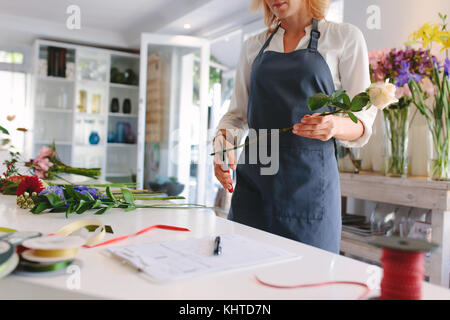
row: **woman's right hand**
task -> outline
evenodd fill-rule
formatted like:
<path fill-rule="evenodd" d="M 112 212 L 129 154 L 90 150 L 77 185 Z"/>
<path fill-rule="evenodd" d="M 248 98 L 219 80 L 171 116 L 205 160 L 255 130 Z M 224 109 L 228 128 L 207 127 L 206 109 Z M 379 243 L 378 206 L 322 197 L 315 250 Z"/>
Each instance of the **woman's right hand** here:
<path fill-rule="evenodd" d="M 236 165 L 235 150 L 227 151 L 225 156 L 227 157 L 225 162 L 228 162 L 228 166 L 224 165 L 224 160 L 223 162 L 221 151 L 232 148 L 235 146 L 226 139 L 226 131 L 222 130 L 220 135 L 219 135 L 214 139 L 214 143 L 213 145 L 215 154 L 214 159 L 214 169 L 216 177 L 223 187 L 231 193 L 234 191 L 233 186 L 233 182 L 230 170 L 236 170 Z"/>

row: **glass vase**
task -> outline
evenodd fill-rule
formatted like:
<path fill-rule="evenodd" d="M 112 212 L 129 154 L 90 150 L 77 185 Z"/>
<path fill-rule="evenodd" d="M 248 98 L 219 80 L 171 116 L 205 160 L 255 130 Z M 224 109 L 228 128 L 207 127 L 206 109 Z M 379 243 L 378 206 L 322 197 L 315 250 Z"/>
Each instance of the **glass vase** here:
<path fill-rule="evenodd" d="M 449 161 L 449 143 L 450 139 L 447 137 L 446 132 L 447 130 L 440 128 L 439 124 L 433 124 L 431 129 L 429 127 L 428 134 L 428 175 L 429 179 L 436 181 L 449 181 L 450 174 Z"/>
<path fill-rule="evenodd" d="M 343 146 L 337 141 L 337 145 L 338 165 L 340 172 L 353 173 L 359 173 L 362 167 L 361 150 L 360 148 L 347 148 Z"/>
<path fill-rule="evenodd" d="M 409 124 L 408 120 L 409 110 L 409 106 L 397 107 L 392 106 L 383 110 L 384 122 L 385 144 L 384 171 L 384 175 L 391 177 L 400 177 L 405 178 L 408 174 L 408 142 Z"/>

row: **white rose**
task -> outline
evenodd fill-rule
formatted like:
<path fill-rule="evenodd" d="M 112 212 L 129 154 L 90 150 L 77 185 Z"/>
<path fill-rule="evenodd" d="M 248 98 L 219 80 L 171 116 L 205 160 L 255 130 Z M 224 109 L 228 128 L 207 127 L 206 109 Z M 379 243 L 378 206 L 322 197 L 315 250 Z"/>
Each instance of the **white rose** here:
<path fill-rule="evenodd" d="M 382 110 L 388 106 L 399 101 L 396 98 L 396 86 L 390 83 L 377 82 L 372 84 L 368 89 L 367 92 L 369 94 L 370 100 L 373 105 L 380 110 Z"/>

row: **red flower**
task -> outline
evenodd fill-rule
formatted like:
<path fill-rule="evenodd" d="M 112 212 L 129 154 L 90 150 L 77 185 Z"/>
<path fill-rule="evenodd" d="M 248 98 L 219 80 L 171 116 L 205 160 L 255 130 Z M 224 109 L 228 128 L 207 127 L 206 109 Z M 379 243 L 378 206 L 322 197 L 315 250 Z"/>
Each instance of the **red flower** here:
<path fill-rule="evenodd" d="M 43 190 L 45 189 L 41 181 L 38 177 L 34 176 L 27 176 L 19 183 L 16 194 L 18 196 L 22 195 L 26 192 L 27 192 L 31 195 L 34 191 L 38 194 Z"/>

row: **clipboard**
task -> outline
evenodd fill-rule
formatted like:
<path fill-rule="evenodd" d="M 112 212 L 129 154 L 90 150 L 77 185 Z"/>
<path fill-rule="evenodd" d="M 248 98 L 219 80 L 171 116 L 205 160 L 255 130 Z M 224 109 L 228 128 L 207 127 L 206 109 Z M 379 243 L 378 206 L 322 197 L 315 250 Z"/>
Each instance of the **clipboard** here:
<path fill-rule="evenodd" d="M 193 278 L 200 276 L 225 272 L 234 271 L 302 258 L 300 255 L 236 234 L 221 235 L 222 254 L 218 256 L 213 254 L 215 237 L 211 237 L 192 239 L 140 244 L 122 247 L 110 248 L 106 250 L 114 257 L 140 271 L 152 282 L 161 283 Z"/>

